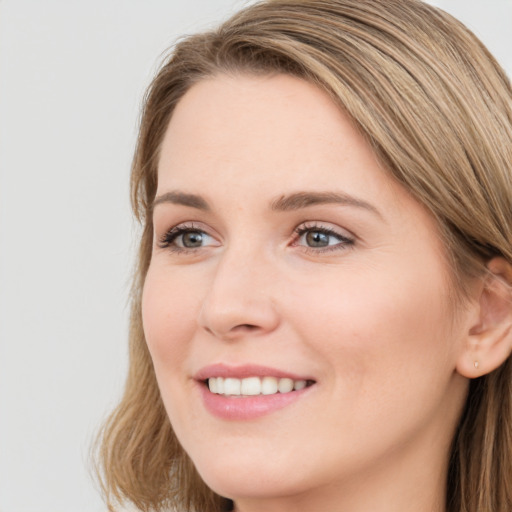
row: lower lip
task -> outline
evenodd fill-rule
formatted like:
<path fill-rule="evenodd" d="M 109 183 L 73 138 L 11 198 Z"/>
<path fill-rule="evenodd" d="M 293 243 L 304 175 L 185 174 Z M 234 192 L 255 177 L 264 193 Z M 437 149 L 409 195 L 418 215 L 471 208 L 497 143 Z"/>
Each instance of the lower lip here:
<path fill-rule="evenodd" d="M 270 395 L 244 396 L 228 396 L 211 393 L 204 383 L 199 383 L 203 402 L 207 410 L 213 415 L 222 419 L 231 420 L 252 420 L 266 415 L 286 407 L 294 403 L 310 390 L 312 386 L 296 391 L 285 393 L 278 393 Z"/>

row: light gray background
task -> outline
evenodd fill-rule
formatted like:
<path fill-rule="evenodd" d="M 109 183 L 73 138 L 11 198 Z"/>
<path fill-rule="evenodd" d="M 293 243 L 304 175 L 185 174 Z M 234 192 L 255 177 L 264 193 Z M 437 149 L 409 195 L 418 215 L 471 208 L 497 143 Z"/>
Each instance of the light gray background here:
<path fill-rule="evenodd" d="M 88 452 L 93 433 L 120 393 L 126 368 L 127 302 L 130 269 L 138 230 L 129 217 L 128 177 L 141 97 L 164 51 L 179 35 L 203 29 L 248 2 L 237 0 L 0 0 L 0 512 L 105 512 L 89 476 Z M 512 75 L 512 0 L 439 0 L 434 2 L 466 22 L 487 44 Z"/>

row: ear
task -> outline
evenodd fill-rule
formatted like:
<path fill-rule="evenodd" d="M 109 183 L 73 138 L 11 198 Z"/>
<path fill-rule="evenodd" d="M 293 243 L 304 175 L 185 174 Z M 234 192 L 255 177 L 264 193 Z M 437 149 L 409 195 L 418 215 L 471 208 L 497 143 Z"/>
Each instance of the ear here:
<path fill-rule="evenodd" d="M 457 369 L 458 373 L 468 378 L 475 378 L 489 373 L 500 366 L 508 357 L 512 350 L 512 265 L 501 257 L 495 257 L 487 265 L 488 273 L 479 289 L 477 300 L 478 315 L 468 331 L 466 343 L 457 362 Z"/>

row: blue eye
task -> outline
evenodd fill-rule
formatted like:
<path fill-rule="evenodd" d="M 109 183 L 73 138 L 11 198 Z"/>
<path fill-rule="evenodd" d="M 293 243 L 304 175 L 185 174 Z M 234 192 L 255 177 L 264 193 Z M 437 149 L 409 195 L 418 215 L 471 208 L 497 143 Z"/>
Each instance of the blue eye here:
<path fill-rule="evenodd" d="M 354 240 L 335 231 L 329 228 L 317 226 L 301 226 L 296 231 L 298 238 L 296 245 L 304 246 L 309 249 L 316 249 L 320 250 L 324 249 L 329 250 L 340 249 L 353 244 Z"/>
<path fill-rule="evenodd" d="M 321 231 L 309 231 L 303 235 L 304 240 L 309 247 L 325 247 L 337 243 L 337 240 L 331 235 Z"/>
<path fill-rule="evenodd" d="M 199 231 L 186 231 L 179 235 L 173 240 L 175 244 L 181 247 L 188 248 L 194 248 L 203 246 L 204 243 L 206 243 L 208 235 L 203 232 Z"/>
<path fill-rule="evenodd" d="M 162 248 L 171 248 L 176 251 L 188 250 L 192 250 L 212 245 L 216 245 L 214 238 L 203 231 L 193 227 L 181 226 L 177 226 L 166 232 L 159 242 L 159 246 Z"/>

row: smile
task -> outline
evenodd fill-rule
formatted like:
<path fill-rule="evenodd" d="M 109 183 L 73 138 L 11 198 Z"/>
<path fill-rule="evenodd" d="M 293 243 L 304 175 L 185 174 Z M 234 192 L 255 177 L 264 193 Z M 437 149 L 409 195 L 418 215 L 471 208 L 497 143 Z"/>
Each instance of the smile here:
<path fill-rule="evenodd" d="M 294 380 L 290 378 L 280 378 L 269 376 L 262 377 L 252 376 L 247 378 L 215 377 L 207 378 L 207 384 L 210 392 L 221 395 L 228 396 L 249 396 L 283 394 L 301 390 L 312 384 L 312 381 L 302 380 Z"/>
<path fill-rule="evenodd" d="M 214 416 L 223 420 L 236 421 L 256 420 L 266 415 L 288 407 L 297 402 L 305 399 L 316 386 L 317 380 L 311 376 L 303 373 L 295 374 L 285 370 L 255 364 L 233 365 L 227 365 L 223 363 L 215 363 L 204 367 L 194 375 L 194 379 L 206 410 Z"/>

